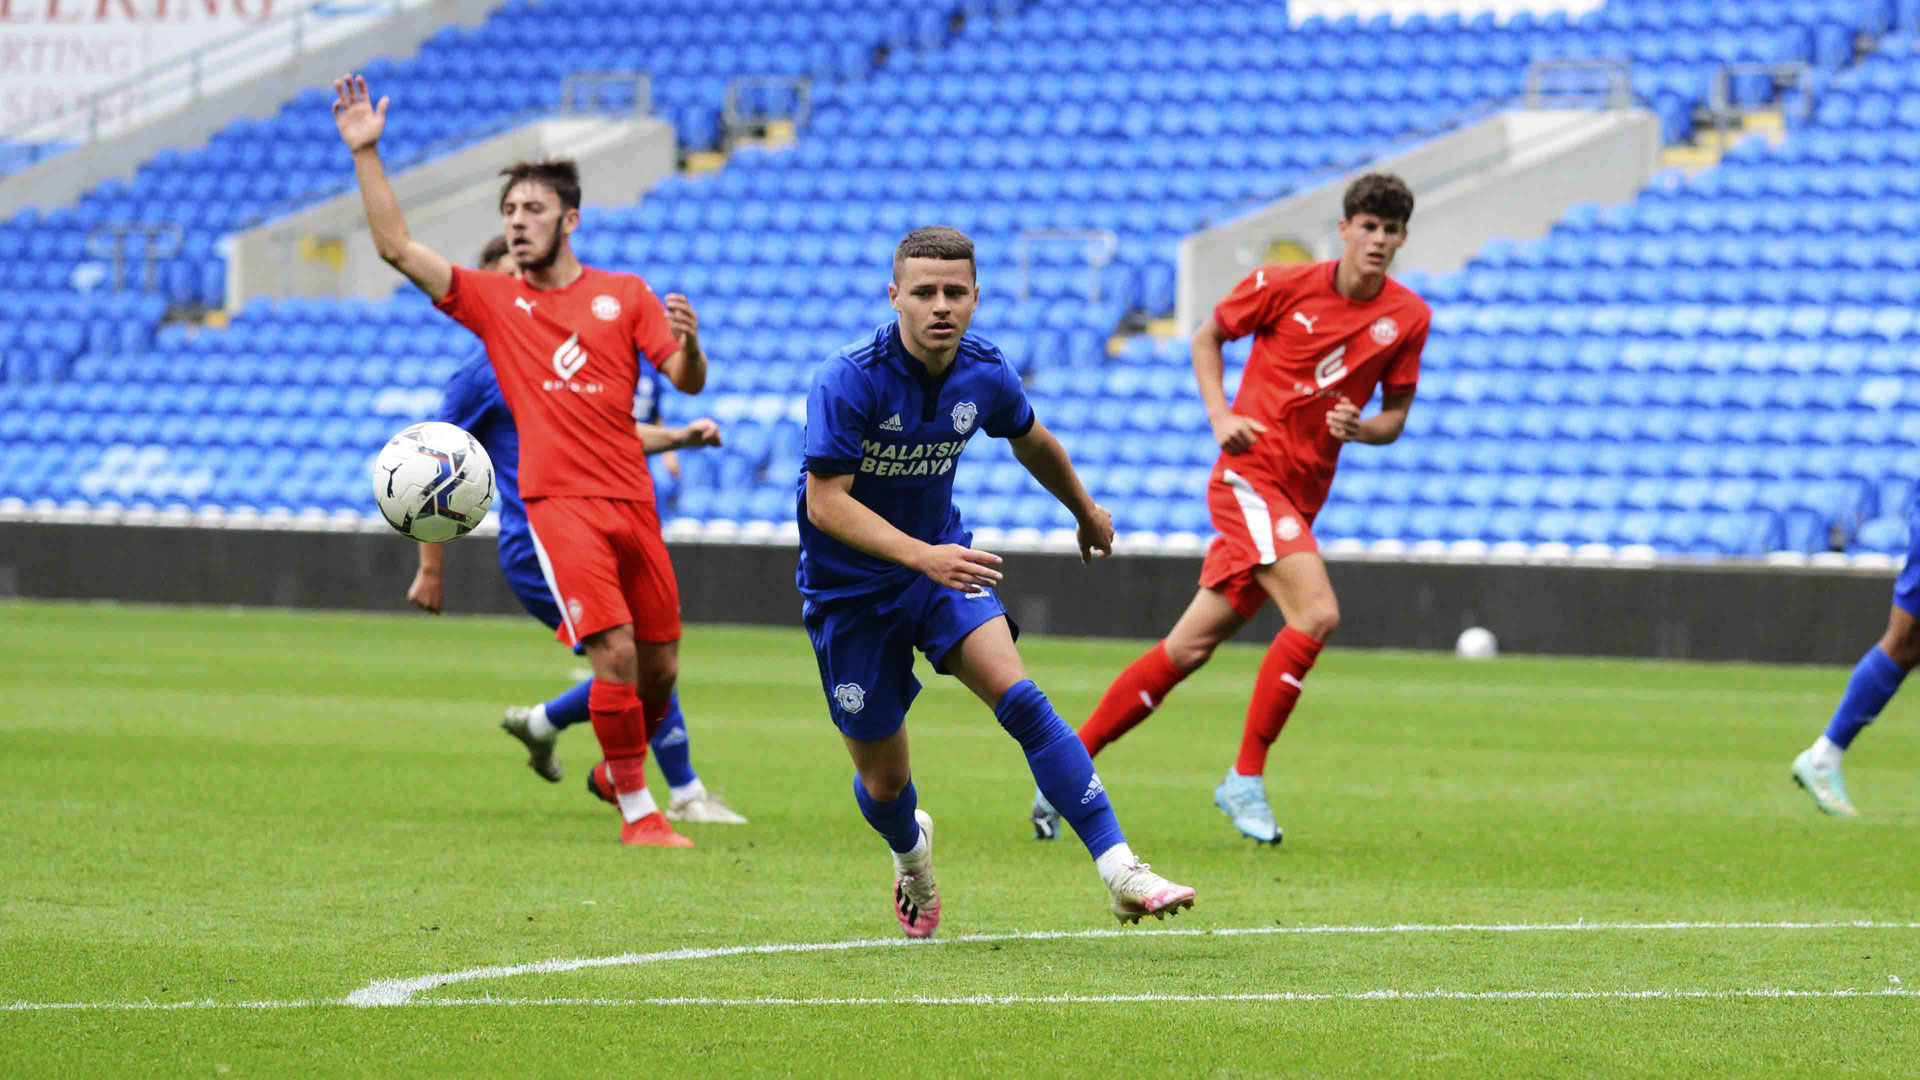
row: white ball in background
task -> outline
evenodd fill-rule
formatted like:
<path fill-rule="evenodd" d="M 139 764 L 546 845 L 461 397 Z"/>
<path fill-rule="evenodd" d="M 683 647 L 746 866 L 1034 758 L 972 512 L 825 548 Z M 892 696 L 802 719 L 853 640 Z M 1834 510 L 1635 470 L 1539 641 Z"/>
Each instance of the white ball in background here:
<path fill-rule="evenodd" d="M 1455 650 L 1459 657 L 1467 659 L 1487 659 L 1495 656 L 1498 651 L 1498 644 L 1494 634 L 1485 628 L 1476 626 L 1462 631 L 1457 640 Z"/>

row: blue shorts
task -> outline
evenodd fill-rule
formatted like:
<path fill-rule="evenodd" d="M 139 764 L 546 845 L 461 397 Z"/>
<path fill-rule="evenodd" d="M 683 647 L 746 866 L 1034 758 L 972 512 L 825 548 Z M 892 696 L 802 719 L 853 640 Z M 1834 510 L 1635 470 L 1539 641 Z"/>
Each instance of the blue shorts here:
<path fill-rule="evenodd" d="M 1909 510 L 1909 552 L 1904 566 L 1895 583 L 1893 600 L 1895 604 L 1910 614 L 1920 618 L 1920 496 Z"/>
<path fill-rule="evenodd" d="M 848 737 L 861 740 L 882 740 L 899 730 L 921 685 L 913 673 L 912 649 L 918 648 L 940 674 L 947 674 L 943 664 L 949 652 L 979 626 L 1004 616 L 1015 639 L 1020 631 L 993 590 L 971 595 L 938 585 L 922 575 L 902 591 L 803 604 L 803 621 L 815 652 L 832 721 Z"/>
<path fill-rule="evenodd" d="M 500 553 L 500 565 L 507 583 L 525 610 L 549 629 L 557 633 L 562 623 L 561 613 L 542 572 L 534 548 L 528 543 L 523 547 L 516 545 L 502 545 Z M 576 654 L 584 653 L 584 645 L 573 649 Z"/>

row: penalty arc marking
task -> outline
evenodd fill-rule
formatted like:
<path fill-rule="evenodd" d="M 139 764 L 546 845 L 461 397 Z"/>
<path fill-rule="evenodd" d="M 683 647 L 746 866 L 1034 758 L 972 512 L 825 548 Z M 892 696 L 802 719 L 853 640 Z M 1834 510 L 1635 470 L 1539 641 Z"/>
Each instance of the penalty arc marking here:
<path fill-rule="evenodd" d="M 1106 929 L 969 935 L 913 941 L 902 937 L 814 943 L 786 943 L 672 950 L 588 958 L 556 959 L 517 965 L 497 965 L 399 980 L 376 980 L 348 995 L 346 1004 L 371 1007 L 412 1004 L 414 994 L 460 983 L 595 969 L 741 956 L 846 951 L 877 948 L 927 948 L 972 943 L 1149 937 L 1478 933 L 1558 933 L 1628 931 L 1668 932 L 1681 931 L 1883 929 L 1920 930 L 1920 922 L 1651 922 L 1507 924 L 1405 924 L 1374 926 L 1320 926 L 1223 929 L 1177 928 L 1153 931 Z"/>
<path fill-rule="evenodd" d="M 374 981 L 341 999 L 257 1001 L 14 1002 L 0 1005 L 0 1011 L 166 1011 L 212 1009 L 268 1010 L 333 1006 L 370 1007 L 447 1007 L 476 1005 L 675 1006 L 749 1007 L 756 1006 L 1074 1004 L 1146 1002 L 1281 1002 L 1431 1000 L 1494 1001 L 1616 999 L 1779 998 L 1904 998 L 1920 996 L 1920 990 L 1897 986 L 1878 989 L 1796 989 L 1769 987 L 1739 989 L 1541 990 L 1476 991 L 1452 989 L 1214 994 L 1072 995 L 974 995 L 947 997 L 787 997 L 519 998 L 492 997 L 414 1000 L 418 993 L 462 983 L 594 969 L 743 956 L 900 948 L 921 949 L 972 943 L 1139 938 L 1323 935 L 1502 934 L 1624 932 L 1920 930 L 1920 922 L 1858 920 L 1818 922 L 1583 922 L 1565 923 L 1334 925 L 1224 929 L 1174 928 L 1159 930 L 1100 929 L 964 935 L 916 941 L 899 938 L 695 948 L 481 967 L 404 979 Z"/>

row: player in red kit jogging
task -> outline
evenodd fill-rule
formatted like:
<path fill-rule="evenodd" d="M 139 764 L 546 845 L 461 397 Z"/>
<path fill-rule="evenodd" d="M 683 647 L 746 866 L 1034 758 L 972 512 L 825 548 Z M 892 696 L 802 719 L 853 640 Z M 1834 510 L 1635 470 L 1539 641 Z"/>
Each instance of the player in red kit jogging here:
<path fill-rule="evenodd" d="M 520 485 L 539 562 L 561 613 L 563 641 L 583 646 L 595 676 L 589 692 L 589 716 L 606 762 L 595 771 L 610 783 L 622 816 L 623 843 L 683 847 L 693 842 L 674 831 L 646 788 L 644 765 L 649 736 L 669 712 L 681 627 L 677 586 L 660 531 L 646 455 L 630 414 L 642 361 L 657 367 L 679 390 L 695 394 L 705 385 L 706 361 L 697 337 L 697 318 L 683 296 L 669 295 L 664 306 L 639 276 L 587 268 L 575 257 L 568 240 L 579 219 L 580 191 L 577 171 L 571 162 L 521 163 L 506 170 L 499 205 L 518 277 L 458 268 L 411 237 L 377 153 L 388 101 L 372 102 L 363 77 L 336 80 L 333 109 L 340 134 L 351 151 L 371 233 L 379 254 L 482 340 L 519 432 L 522 447 Z"/>
<path fill-rule="evenodd" d="M 1385 274 L 1406 237 L 1414 196 L 1398 177 L 1369 173 L 1343 194 L 1342 257 L 1329 263 L 1262 266 L 1242 281 L 1215 309 L 1193 338 L 1192 361 L 1221 454 L 1209 480 L 1208 503 L 1217 533 L 1203 564 L 1199 591 L 1168 635 L 1121 673 L 1078 734 L 1092 755 L 1145 719 L 1177 684 L 1206 663 L 1217 646 L 1237 633 L 1271 597 L 1286 620 L 1258 671 L 1237 760 L 1215 792 L 1215 802 L 1243 834 L 1263 843 L 1280 843 L 1281 835 L 1266 797 L 1263 775 L 1268 751 L 1293 709 L 1324 643 L 1340 622 L 1338 605 L 1311 527 L 1331 484 L 1341 447 L 1350 441 L 1384 445 L 1400 437 L 1413 400 L 1430 311 L 1420 298 Z M 1222 343 L 1254 334 L 1253 349 L 1231 409 L 1224 395 Z M 1037 838 L 1052 839 L 1058 815 L 1037 796 L 1032 819 Z M 1383 407 L 1368 420 L 1359 413 L 1380 386 Z"/>

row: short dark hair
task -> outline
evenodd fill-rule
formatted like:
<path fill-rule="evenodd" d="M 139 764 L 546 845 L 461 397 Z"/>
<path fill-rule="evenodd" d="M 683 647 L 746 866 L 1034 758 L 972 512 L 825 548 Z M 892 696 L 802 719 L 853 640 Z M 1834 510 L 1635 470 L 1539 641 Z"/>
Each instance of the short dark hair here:
<path fill-rule="evenodd" d="M 959 230 L 946 226 L 930 226 L 917 229 L 907 234 L 897 246 L 893 260 L 893 278 L 898 282 L 904 261 L 910 258 L 928 258 L 942 260 L 964 260 L 968 262 L 970 274 L 978 276 L 972 240 Z"/>
<path fill-rule="evenodd" d="M 508 253 L 509 248 L 505 236 L 497 235 L 492 237 L 482 249 L 478 258 L 477 267 L 484 270 L 490 268 Z"/>
<path fill-rule="evenodd" d="M 519 161 L 499 171 L 505 179 L 500 191 L 499 206 L 503 207 L 512 188 L 522 182 L 534 182 L 545 186 L 552 190 L 560 202 L 563 210 L 578 209 L 581 203 L 581 187 L 577 164 L 572 159 L 550 159 L 538 161 Z"/>
<path fill-rule="evenodd" d="M 1369 173 L 1354 181 L 1343 195 L 1343 216 L 1349 220 L 1359 214 L 1371 214 L 1385 221 L 1398 221 L 1404 225 L 1409 221 L 1414 209 L 1414 195 L 1404 181 L 1395 174 Z"/>

